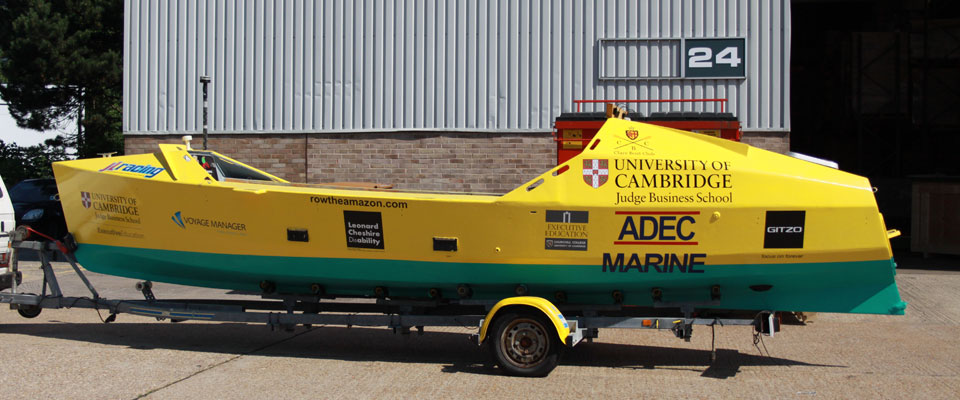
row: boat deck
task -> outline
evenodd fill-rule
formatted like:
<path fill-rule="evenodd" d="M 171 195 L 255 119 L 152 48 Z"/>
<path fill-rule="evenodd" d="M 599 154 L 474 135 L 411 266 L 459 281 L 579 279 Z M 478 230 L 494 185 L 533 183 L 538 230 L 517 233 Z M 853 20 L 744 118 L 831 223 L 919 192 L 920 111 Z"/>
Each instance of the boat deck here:
<path fill-rule="evenodd" d="M 395 189 L 392 184 L 386 184 L 363 182 L 343 182 L 321 183 L 316 184 L 251 180 L 231 178 L 218 182 L 224 186 L 247 190 L 264 189 L 265 186 L 272 190 L 301 193 L 310 193 L 322 195 L 331 194 L 346 196 L 352 195 L 363 196 L 374 194 L 387 195 L 383 197 L 392 197 L 410 199 L 436 199 L 440 197 L 447 198 L 451 200 L 464 200 L 472 202 L 493 202 L 501 199 L 504 194 L 492 193 L 420 190 L 410 189 Z"/>

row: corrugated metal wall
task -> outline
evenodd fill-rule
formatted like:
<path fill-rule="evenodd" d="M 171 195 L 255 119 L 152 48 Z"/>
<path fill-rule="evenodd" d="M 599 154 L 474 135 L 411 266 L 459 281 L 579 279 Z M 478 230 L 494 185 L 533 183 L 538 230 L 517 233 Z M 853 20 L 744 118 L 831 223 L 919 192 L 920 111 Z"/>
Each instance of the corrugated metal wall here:
<path fill-rule="evenodd" d="M 525 1 L 495 0 L 467 1 L 423 0 L 419 1 L 127 0 L 125 5 L 124 82 L 123 127 L 127 134 L 198 132 L 201 128 L 200 75 L 210 75 L 210 128 L 212 132 L 307 132 L 427 130 L 452 131 L 549 131 L 556 115 L 574 109 L 573 99 L 647 99 L 724 98 L 748 130 L 789 131 L 789 71 L 790 23 L 789 0 L 693 0 Z M 599 39 L 669 39 L 716 37 L 746 37 L 746 79 L 679 79 L 670 77 L 680 66 L 676 46 L 669 41 L 645 41 L 656 45 L 641 57 L 637 51 L 605 41 L 602 49 Z M 601 79 L 600 54 L 611 72 L 665 68 L 657 78 Z M 630 108 L 643 112 L 674 110 L 716 111 L 715 105 L 678 105 Z"/>

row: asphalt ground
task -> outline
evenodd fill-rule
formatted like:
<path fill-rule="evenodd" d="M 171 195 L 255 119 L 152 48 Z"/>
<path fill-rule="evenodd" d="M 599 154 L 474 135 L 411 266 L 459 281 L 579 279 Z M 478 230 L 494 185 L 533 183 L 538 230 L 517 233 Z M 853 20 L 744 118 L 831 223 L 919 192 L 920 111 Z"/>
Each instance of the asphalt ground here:
<path fill-rule="evenodd" d="M 651 398 L 893 398 L 960 399 L 960 269 L 953 258 L 938 262 L 920 259 L 900 269 L 897 278 L 902 297 L 910 303 L 905 316 L 819 314 L 807 325 L 785 325 L 780 333 L 755 347 L 750 327 L 717 327 L 717 361 L 710 363 L 711 328 L 696 326 L 692 341 L 687 344 L 667 331 L 605 329 L 593 343 L 583 343 L 565 353 L 560 365 L 546 378 L 508 378 L 487 365 L 487 356 L 466 339 L 476 328 L 427 328 L 425 335 L 395 335 L 390 329 L 325 326 L 273 332 L 264 325 L 199 322 L 174 323 L 124 314 L 108 325 L 101 322 L 106 313 L 88 309 L 46 309 L 35 319 L 22 319 L 16 311 L 0 309 L 0 399 L 270 398 L 427 398 Z M 103 297 L 140 299 L 132 280 L 88 273 Z M 231 298 L 224 291 L 160 284 L 153 286 L 158 298 Z M 66 295 L 89 295 L 66 263 L 54 263 Z M 24 289 L 39 291 L 41 275 L 36 262 L 25 262 Z"/>

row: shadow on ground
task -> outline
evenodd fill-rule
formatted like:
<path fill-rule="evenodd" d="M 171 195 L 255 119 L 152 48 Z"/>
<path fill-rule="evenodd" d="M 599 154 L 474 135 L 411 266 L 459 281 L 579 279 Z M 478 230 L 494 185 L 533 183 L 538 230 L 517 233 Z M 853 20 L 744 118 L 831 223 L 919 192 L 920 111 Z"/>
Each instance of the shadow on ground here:
<path fill-rule="evenodd" d="M 929 254 L 926 256 L 920 253 L 915 253 L 907 251 L 896 251 L 894 255 L 894 260 L 896 261 L 898 269 L 946 272 L 960 272 L 960 256 L 941 254 Z"/>
<path fill-rule="evenodd" d="M 307 330 L 299 328 L 294 332 L 272 332 L 264 326 L 228 323 L 214 324 L 185 323 L 181 324 L 163 323 L 67 323 L 52 321 L 46 323 L 0 324 L 0 334 L 24 335 L 138 349 L 160 349 L 242 355 L 327 359 L 351 361 L 368 361 L 440 364 L 445 373 L 498 374 L 486 352 L 468 340 L 468 334 L 447 332 L 427 332 L 423 334 L 397 335 L 386 329 L 333 327 L 322 326 Z M 704 377 L 725 379 L 736 375 L 742 366 L 796 366 L 843 367 L 834 365 L 811 364 L 795 360 L 746 354 L 734 350 L 718 349 L 717 361 L 710 363 L 710 352 L 705 350 L 604 343 L 581 343 L 565 352 L 560 364 L 593 367 L 645 369 L 678 368 L 701 371 Z"/>

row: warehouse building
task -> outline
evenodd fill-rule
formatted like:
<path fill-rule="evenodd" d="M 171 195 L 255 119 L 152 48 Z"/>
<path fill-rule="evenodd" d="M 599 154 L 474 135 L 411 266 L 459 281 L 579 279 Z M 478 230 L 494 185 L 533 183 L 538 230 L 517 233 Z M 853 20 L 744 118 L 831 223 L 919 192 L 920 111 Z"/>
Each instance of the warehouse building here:
<path fill-rule="evenodd" d="M 960 139 L 960 2 L 945 0 L 826 0 L 446 1 L 155 0 L 150 2 L 126 1 L 125 12 L 123 128 L 127 153 L 154 151 L 157 142 L 178 142 L 181 135 L 192 134 L 199 145 L 202 128 L 202 77 L 208 77 L 210 147 L 295 182 L 372 181 L 406 189 L 507 192 L 556 164 L 558 145 L 553 136 L 555 119 L 576 109 L 576 100 L 664 100 L 721 99 L 725 102 L 626 104 L 638 117 L 666 111 L 729 112 L 742 125 L 742 141 L 781 153 L 791 150 L 837 161 L 842 169 L 870 177 L 889 226 L 904 229 L 918 251 L 960 251 L 960 239 L 943 239 L 942 244 L 925 246 L 953 233 L 960 167 L 954 153 Z"/>
<path fill-rule="evenodd" d="M 559 114 L 577 110 L 576 100 L 672 100 L 717 99 L 713 101 L 625 104 L 637 118 L 659 112 L 730 112 L 742 125 L 743 141 L 783 153 L 789 149 L 790 2 L 786 0 L 642 1 L 350 1 L 173 1 L 127 2 L 125 12 L 123 128 L 127 153 L 153 151 L 157 142 L 174 142 L 187 133 L 198 139 L 203 127 L 203 77 L 208 77 L 208 126 L 210 147 L 295 182 L 372 181 L 413 189 L 506 192 L 557 164 L 553 125 Z M 600 110 L 595 104 L 586 104 L 584 111 Z"/>

